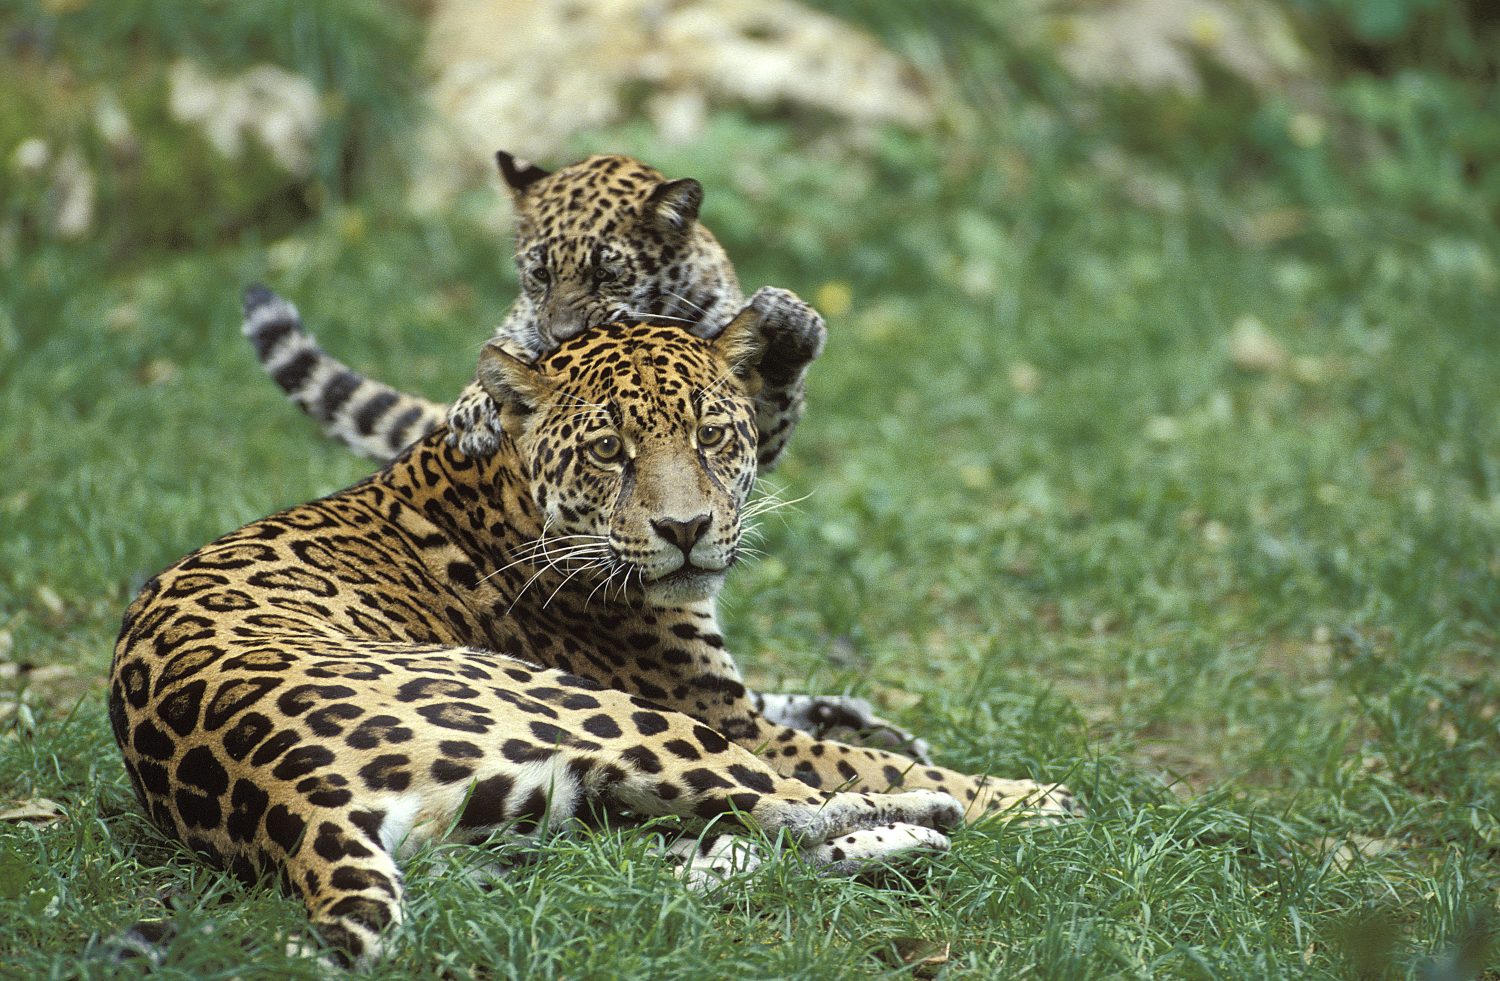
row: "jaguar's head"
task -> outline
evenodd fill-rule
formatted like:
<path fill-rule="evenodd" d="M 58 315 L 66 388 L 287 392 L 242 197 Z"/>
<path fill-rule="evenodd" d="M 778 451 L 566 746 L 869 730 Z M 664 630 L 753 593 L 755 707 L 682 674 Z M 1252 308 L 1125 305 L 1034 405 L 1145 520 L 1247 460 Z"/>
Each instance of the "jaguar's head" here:
<path fill-rule="evenodd" d="M 669 310 L 688 319 L 710 311 L 692 309 L 693 297 L 738 292 L 737 284 L 701 283 L 703 276 L 731 268 L 727 262 L 705 262 L 693 252 L 707 250 L 722 258 L 720 245 L 697 224 L 703 186 L 691 178 L 669 180 L 649 166 L 626 156 L 595 156 L 551 173 L 501 151 L 496 157 L 517 212 L 516 259 L 522 293 L 533 314 L 536 337 L 527 339 L 534 355 L 545 352 L 594 324 L 659 316 Z"/>
<path fill-rule="evenodd" d="M 525 557 L 535 564 L 544 562 L 604 589 L 643 589 L 648 603 L 684 603 L 712 597 L 740 553 L 741 515 L 755 479 L 757 430 L 749 385 L 764 347 L 762 313 L 748 308 L 712 340 L 699 339 L 675 326 L 636 322 L 598 325 L 564 342 L 558 350 L 531 363 L 493 343 L 480 355 L 480 383 L 499 407 L 506 434 L 518 453 L 529 490 L 542 518 L 543 535 Z"/>

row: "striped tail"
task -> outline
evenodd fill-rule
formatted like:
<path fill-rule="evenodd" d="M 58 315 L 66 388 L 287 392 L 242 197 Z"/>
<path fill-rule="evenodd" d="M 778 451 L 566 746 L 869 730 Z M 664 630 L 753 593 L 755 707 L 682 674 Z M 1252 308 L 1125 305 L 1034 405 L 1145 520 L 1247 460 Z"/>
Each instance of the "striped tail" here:
<path fill-rule="evenodd" d="M 258 283 L 246 289 L 243 299 L 243 333 L 254 347 L 260 363 L 291 400 L 321 424 L 323 432 L 363 455 L 385 463 L 416 439 L 426 435 L 446 420 L 447 406 L 407 394 L 355 372 L 323 350 L 313 336 L 305 330 L 295 306 Z"/>

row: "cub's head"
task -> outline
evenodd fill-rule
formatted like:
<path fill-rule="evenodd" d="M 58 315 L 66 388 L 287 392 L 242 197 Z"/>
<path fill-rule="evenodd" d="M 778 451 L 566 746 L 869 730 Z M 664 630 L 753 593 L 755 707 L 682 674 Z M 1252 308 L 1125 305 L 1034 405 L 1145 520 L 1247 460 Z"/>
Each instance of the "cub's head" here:
<path fill-rule="evenodd" d="M 669 180 L 653 168 L 626 156 L 595 156 L 551 173 L 501 151 L 496 155 L 502 175 L 511 190 L 517 213 L 516 259 L 524 300 L 533 315 L 535 335 L 523 339 L 533 355 L 550 351 L 589 326 L 618 320 L 635 321 L 650 317 L 682 318 L 685 327 L 704 319 L 714 326 L 728 318 L 718 304 L 737 300 L 739 292 L 733 269 L 715 238 L 697 222 L 703 187 L 694 179 Z"/>
<path fill-rule="evenodd" d="M 478 379 L 496 404 L 544 523 L 544 551 L 532 550 L 533 559 L 550 561 L 583 580 L 643 587 L 648 601 L 678 603 L 712 597 L 739 553 L 742 511 L 755 479 L 757 435 L 753 403 L 745 388 L 764 347 L 761 313 L 748 308 L 711 341 L 697 338 L 675 326 L 644 323 L 613 323 L 591 328 L 533 364 L 491 343 L 480 356 Z"/>

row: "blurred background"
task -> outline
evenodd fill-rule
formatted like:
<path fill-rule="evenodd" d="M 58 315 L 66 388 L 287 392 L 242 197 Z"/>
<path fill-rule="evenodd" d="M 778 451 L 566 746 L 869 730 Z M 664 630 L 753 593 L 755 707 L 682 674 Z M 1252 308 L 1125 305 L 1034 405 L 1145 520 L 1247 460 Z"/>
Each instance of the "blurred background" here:
<path fill-rule="evenodd" d="M 984 866 L 983 896 L 1014 871 L 1069 887 L 976 917 L 1004 934 L 965 963 L 1005 964 L 1003 950 L 1088 950 L 1100 974 L 1151 976 L 1178 955 L 1230 977 L 1359 973 L 1335 939 L 1361 923 L 1404 968 L 1462 944 L 1500 886 L 1500 671 L 1500 5 L 1480 0 L 562 0 L 0 0 L 0 786 L 115 815 L 133 813 L 106 735 L 99 691 L 121 609 L 149 574 L 250 518 L 353 482 L 372 467 L 323 439 L 260 372 L 238 330 L 238 292 L 259 279 L 295 301 L 326 347 L 359 370 L 438 399 L 457 392 L 515 293 L 508 206 L 491 161 L 500 147 L 547 166 L 619 151 L 705 184 L 704 222 L 723 240 L 747 287 L 785 285 L 817 304 L 831 324 L 804 423 L 768 489 L 807 499 L 765 526 L 768 557 L 739 571 L 727 598 L 729 634 L 753 684 L 770 689 L 854 690 L 934 741 L 950 764 L 1065 777 L 1091 797 L 1093 851 L 1027 872 L 1043 849 Z M 1114 868 L 1183 887 L 1142 914 L 1111 885 Z M 1110 828 L 1136 843 L 1147 828 L 1184 867 L 1164 878 L 1148 858 L 1098 845 Z M 92 907 L 63 905 L 56 950 L 87 936 Z M 1228 937 L 1271 938 L 1233 954 L 1213 949 Z"/>
<path fill-rule="evenodd" d="M 1447 266 L 1487 282 L 1493 259 L 1468 239 L 1493 225 L 1500 193 L 1500 107 L 1497 102 L 1500 14 L 1491 4 L 1453 0 L 951 0 L 918 6 L 859 0 L 508 2 L 493 0 L 178 2 L 171 0 L 6 0 L 0 141 L 6 164 L 0 259 L 12 269 L 22 253 L 60 241 L 129 262 L 259 238 L 271 243 L 343 208 L 411 211 L 448 220 L 504 221 L 489 161 L 498 146 L 558 165 L 592 151 L 627 148 L 710 185 L 716 226 L 740 255 L 763 248 L 790 269 L 814 267 L 876 290 L 901 277 L 942 281 L 969 295 L 1000 291 L 1007 260 L 1053 222 L 1081 214 L 1141 210 L 1217 228 L 1241 245 L 1338 253 L 1341 272 L 1440 232 Z"/>

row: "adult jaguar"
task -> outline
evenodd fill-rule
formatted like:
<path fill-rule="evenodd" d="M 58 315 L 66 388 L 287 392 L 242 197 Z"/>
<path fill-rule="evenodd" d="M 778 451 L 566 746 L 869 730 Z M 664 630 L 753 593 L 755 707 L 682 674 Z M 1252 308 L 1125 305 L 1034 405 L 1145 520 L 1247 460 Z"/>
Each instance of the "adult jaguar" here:
<path fill-rule="evenodd" d="M 504 826 L 523 832 L 603 810 L 728 822 L 785 834 L 811 860 L 838 871 L 948 844 L 942 832 L 989 810 L 1058 814 L 1073 808 L 1064 788 L 969 776 L 883 751 L 827 741 L 764 719 L 745 690 L 715 622 L 714 595 L 738 553 L 742 509 L 755 476 L 755 423 L 749 392 L 765 343 L 766 311 L 752 305 L 711 342 L 670 326 L 616 323 L 589 330 L 532 364 L 491 345 L 482 354 L 478 378 L 499 409 L 504 437 L 493 453 L 471 457 L 435 430 L 374 476 L 346 490 L 252 523 L 190 554 L 147 583 L 125 615 L 110 678 L 109 717 L 132 783 L 153 822 L 208 859 L 247 879 L 275 871 L 304 902 L 320 935 L 346 962 L 367 962 L 402 915 L 397 855 L 439 835 L 479 839 Z M 271 302 L 268 292 L 251 290 L 246 305 Z"/>
<path fill-rule="evenodd" d="M 627 157 L 594 157 L 550 175 L 501 153 L 497 156 L 518 208 L 524 291 L 498 332 L 503 342 L 531 357 L 553 350 L 586 322 L 604 322 L 666 307 L 666 322 L 688 324 L 700 337 L 713 334 L 743 302 L 732 267 L 713 235 L 695 221 L 702 188 L 693 180 L 666 181 L 659 173 Z M 243 324 L 264 366 L 297 403 L 325 423 L 328 433 L 369 455 L 386 458 L 415 436 L 435 430 L 448 410 L 448 439 L 470 455 L 487 455 L 499 444 L 499 414 L 480 384 L 470 384 L 449 410 L 356 375 L 319 348 L 291 304 L 278 300 L 247 309 Z M 785 445 L 802 411 L 805 367 L 821 352 L 826 331 L 820 315 L 789 291 L 765 287 L 754 295 L 753 304 L 770 315 L 762 319 L 767 344 L 752 381 L 760 439 L 759 466 L 770 466 Z M 792 727 L 898 750 L 921 759 L 929 758 L 929 744 L 878 716 L 868 702 L 852 696 L 755 692 L 752 697 L 765 716 Z"/>

